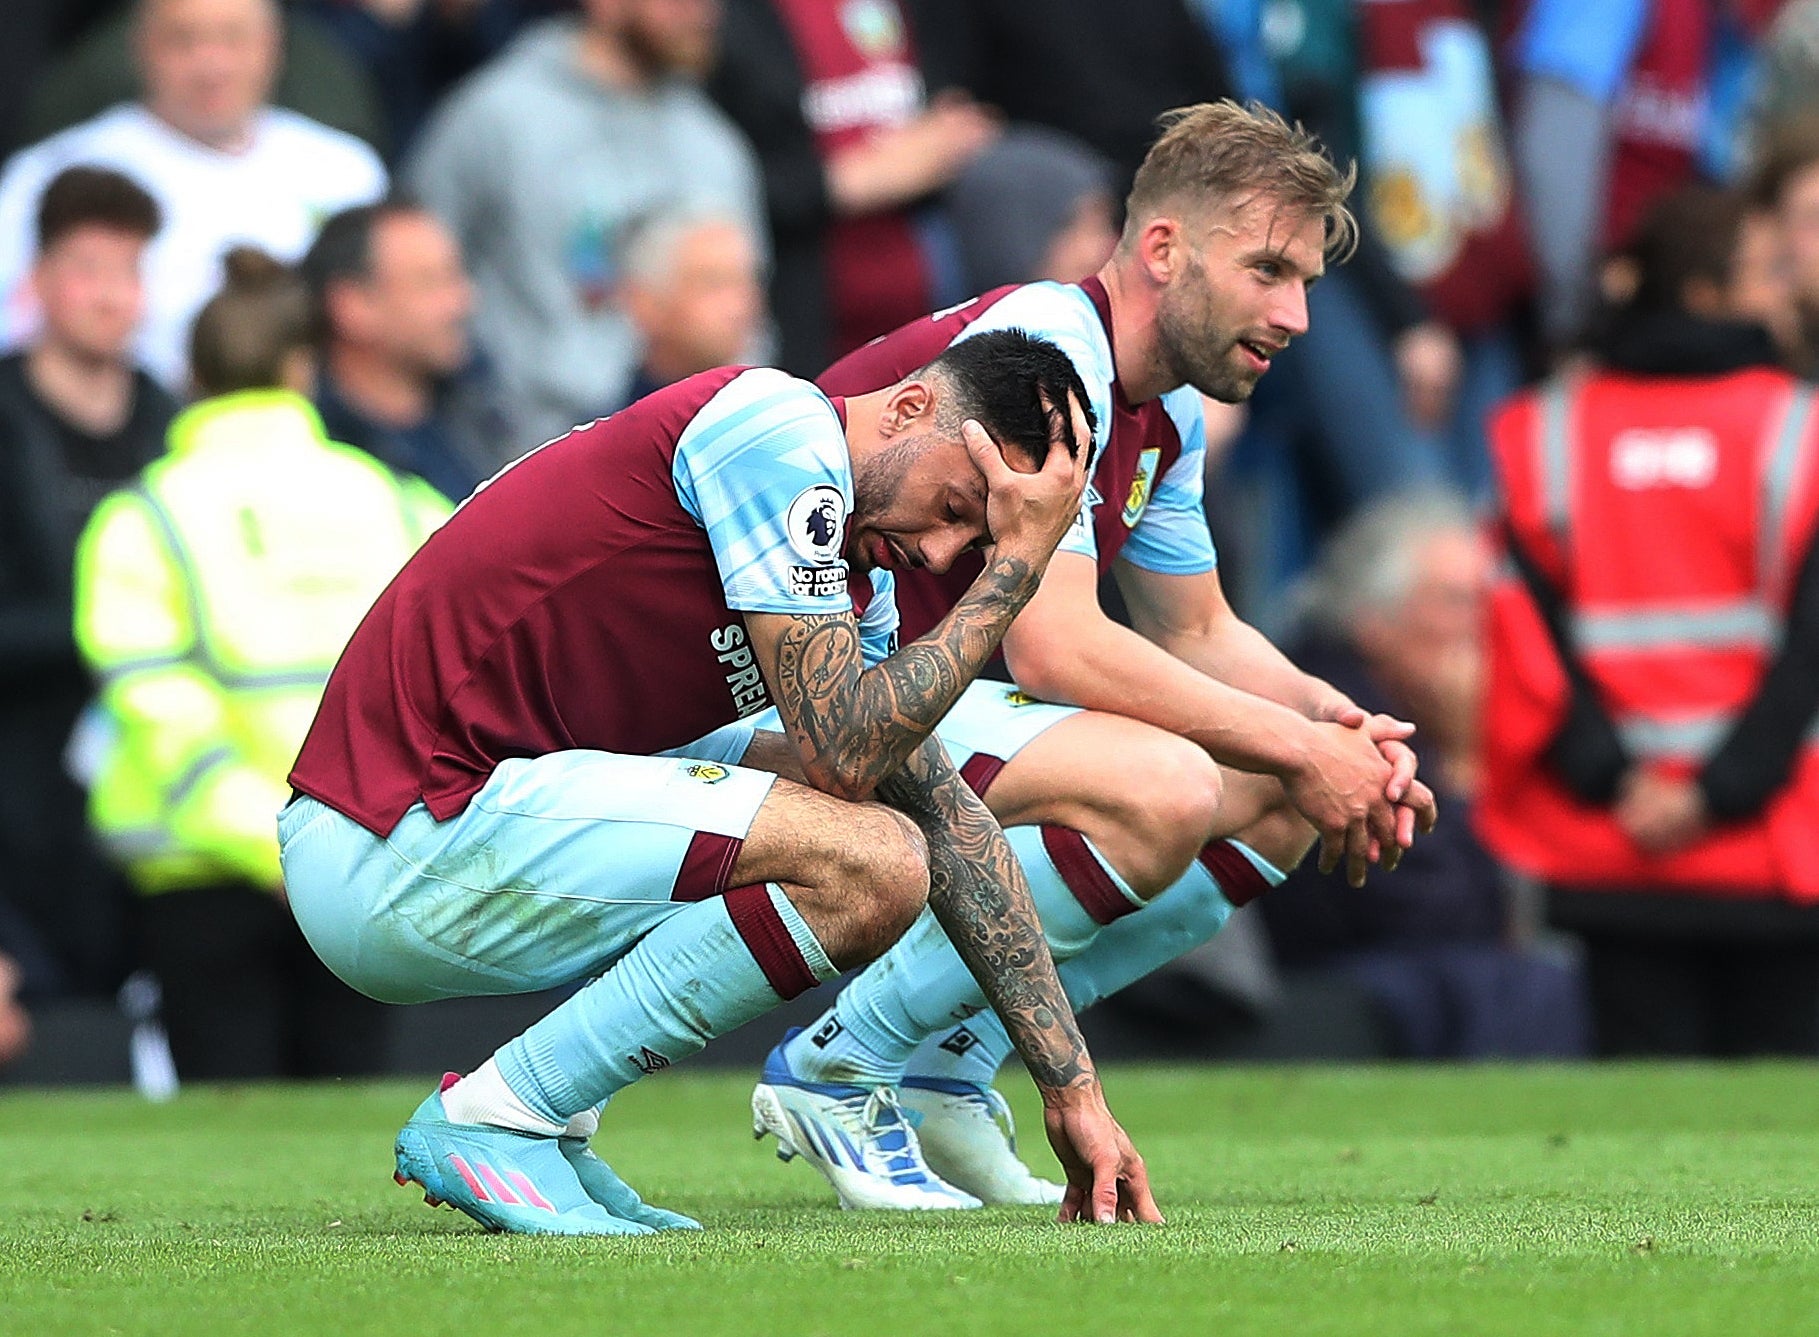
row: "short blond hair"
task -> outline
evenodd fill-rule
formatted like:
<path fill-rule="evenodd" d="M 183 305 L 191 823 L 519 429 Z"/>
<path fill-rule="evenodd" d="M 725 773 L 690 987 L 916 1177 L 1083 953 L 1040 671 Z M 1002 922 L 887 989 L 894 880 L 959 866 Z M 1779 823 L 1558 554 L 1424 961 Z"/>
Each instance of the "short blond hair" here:
<path fill-rule="evenodd" d="M 1355 163 L 1341 171 L 1319 140 L 1297 122 L 1292 124 L 1262 104 L 1223 100 L 1173 109 L 1157 119 L 1161 134 L 1137 171 L 1127 204 L 1124 244 L 1131 244 L 1141 227 L 1156 216 L 1183 208 L 1239 207 L 1255 197 L 1265 196 L 1291 212 L 1321 217 L 1325 222 L 1325 256 L 1336 261 L 1347 260 L 1357 245 L 1357 222 L 1346 202 L 1357 180 Z"/>

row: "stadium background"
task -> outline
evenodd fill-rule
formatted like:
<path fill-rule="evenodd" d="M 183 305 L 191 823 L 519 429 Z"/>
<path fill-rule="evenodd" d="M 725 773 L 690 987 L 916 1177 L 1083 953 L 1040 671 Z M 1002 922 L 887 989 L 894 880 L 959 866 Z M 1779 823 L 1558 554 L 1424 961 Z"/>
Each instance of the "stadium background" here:
<path fill-rule="evenodd" d="M 482 398 L 497 460 L 458 455 L 451 431 L 426 437 L 451 495 L 564 422 L 602 414 L 684 370 L 672 359 L 680 231 L 704 219 L 731 232 L 716 328 L 735 353 L 811 375 L 839 352 L 910 317 L 1000 282 L 1085 276 L 1103 257 L 1121 193 L 1164 110 L 1222 96 L 1258 99 L 1303 120 L 1359 167 L 1363 252 L 1317 290 L 1309 336 L 1245 411 L 1214 409 L 1208 509 L 1234 607 L 1275 636 L 1304 644 L 1322 624 L 1323 548 L 1349 533 L 1338 570 L 1408 504 L 1482 520 L 1497 511 L 1484 420 L 1500 399 L 1584 358 L 1605 300 L 1625 283 L 1624 249 L 1655 202 L 1699 180 L 1746 194 L 1767 324 L 1796 372 L 1811 369 L 1819 282 L 1803 286 L 1797 192 L 1761 186 L 1762 169 L 1819 108 L 1819 5 L 1807 0 L 1047 0 L 299 0 L 284 7 L 285 59 L 270 100 L 370 146 L 393 190 L 426 202 L 467 247 L 473 339 L 438 377 Z M 1313 1331 L 1344 1331 L 1345 1297 L 1412 1330 L 1530 1331 L 1518 1291 L 1541 1282 L 1575 1330 L 1702 1329 L 1755 1302 L 1759 1331 L 1809 1329 L 1815 1209 L 1810 1069 L 1798 1066 L 1566 1073 L 1550 1068 L 1309 1076 L 1196 1069 L 1146 1077 L 1134 1130 L 1156 1128 L 1193 1232 L 1162 1273 L 1192 1279 L 1199 1250 L 1247 1255 L 1231 1297 L 1241 1314 L 1309 1318 L 1259 1297 L 1305 1282 L 1315 1297 Z M 1096 1052 L 1114 1059 L 1210 1062 L 1591 1056 L 1579 939 L 1550 923 L 1545 892 L 1479 847 L 1464 814 L 1482 758 L 1470 729 L 1448 749 L 1455 782 L 1443 856 L 1340 907 L 1341 888 L 1310 875 L 1220 939 L 1084 1019 Z M 299 1137 L 324 1093 L 185 1096 L 167 1118 L 121 1097 L 32 1096 L 11 1087 L 131 1083 L 159 1098 L 173 1091 L 132 893 L 116 875 L 49 879 L 9 856 L 0 871 L 0 1125 L 22 1156 L 0 1181 L 45 1210 L 0 1278 L 54 1330 L 84 1331 L 54 1299 L 92 1261 L 122 1305 L 139 1257 L 194 1275 L 167 1220 L 122 1253 L 93 1237 L 116 1214 L 176 1212 L 205 1232 L 234 1234 L 247 1180 L 175 1207 L 120 1165 L 143 1152 L 208 1180 L 193 1150 L 255 1121 Z M 710 125 L 646 182 L 558 238 L 465 218 L 461 182 L 506 173 L 477 140 L 473 89 L 563 25 L 579 25 L 662 83 L 702 89 Z M 32 146 L 140 94 L 128 6 L 118 0 L 10 0 L 0 29 L 0 198 Z M 387 1017 L 377 1068 L 398 1075 L 472 1065 L 541 1011 L 537 998 L 436 1004 Z M 737 1260 L 792 1227 L 758 1204 L 810 1206 L 800 1179 L 779 1197 L 749 1154 L 717 1182 L 674 1140 L 654 1156 L 736 1234 L 715 1285 L 749 1285 Z M 824 1282 L 915 1266 L 920 1247 L 964 1290 L 965 1243 L 917 1232 L 911 1249 L 819 1219 L 828 1249 L 791 1255 Z M 47 662 L 21 634 L 27 598 L 0 583 L 0 671 L 18 710 L 88 691 L 73 644 Z M 646 1133 L 693 1108 L 737 1111 L 736 1085 L 788 1018 L 779 1014 L 707 1051 L 734 1072 L 636 1093 Z M 344 1189 L 306 1193 L 311 1220 L 257 1216 L 226 1269 L 248 1287 L 271 1247 L 300 1275 L 327 1256 L 295 1241 Z M 1026 1300 L 1016 1269 L 1041 1266 L 1042 1240 L 1008 1238 L 980 1308 L 942 1310 L 956 1329 Z M 559 347 L 572 318 L 597 352 L 552 395 L 530 388 L 521 347 Z M 63 753 L 10 747 L 0 785 L 14 801 L 67 786 Z M 33 338 L 18 239 L 0 238 L 6 338 Z M 1284 1110 L 1281 1143 L 1258 1131 L 1234 1137 L 1227 1175 L 1207 1156 L 1207 1127 L 1263 1121 Z M 89 1127 L 107 1171 L 61 1159 L 45 1127 Z M 541 308 L 503 312 L 501 295 L 526 274 L 566 290 Z M 321 1114 L 328 1123 L 384 1123 L 382 1088 Z M 836 27 L 868 63 L 854 71 L 801 43 Z M 22 496 L 18 444 L 0 423 L 0 487 Z M 1144 1275 L 1101 1255 L 1139 1313 Z M 1474 702 L 1483 671 L 1469 654 L 1450 687 Z M 1570 1172 L 1542 1162 L 1572 1154 L 1582 1133 L 1598 1164 Z M 1438 1234 L 1427 1228 L 1456 1196 L 1473 1206 Z M 215 12 L 258 0 L 155 0 Z M 1490 575 L 1471 567 L 1463 597 L 1482 599 Z M 266 245 L 297 262 L 314 236 Z M 1576 1226 L 1532 1204 L 1573 1200 Z M 724 153 L 731 179 L 690 176 Z M 160 369 L 179 400 L 190 390 L 180 366 Z M 392 1208 L 354 1224 L 397 1230 Z M 69 868 L 105 862 L 69 846 Z"/>

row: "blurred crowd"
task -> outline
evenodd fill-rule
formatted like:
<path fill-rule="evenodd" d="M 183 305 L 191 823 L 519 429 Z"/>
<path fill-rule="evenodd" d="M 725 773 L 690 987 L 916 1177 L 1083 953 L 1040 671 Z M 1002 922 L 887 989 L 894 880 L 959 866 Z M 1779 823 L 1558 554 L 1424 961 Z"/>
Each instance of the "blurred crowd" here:
<path fill-rule="evenodd" d="M 1224 97 L 1259 100 L 1303 121 L 1358 170 L 1359 251 L 1312 290 L 1309 325 L 1244 406 L 1209 405 L 1209 512 L 1233 606 L 1358 700 L 1413 720 L 1444 825 L 1361 893 L 1304 868 L 1197 967 L 1265 1014 L 1300 971 L 1342 976 L 1382 1014 L 1395 1053 L 1430 1056 L 1819 1052 L 1819 569 L 1812 542 L 1819 458 L 1805 377 L 1819 368 L 1819 0 L 457 0 L 10 0 L 0 67 L 0 619 L 0 1065 L 27 1046 L 38 1002 L 112 992 L 135 970 L 160 982 L 170 1047 L 182 1077 L 373 1071 L 383 1023 L 312 960 L 284 910 L 269 815 L 285 798 L 282 748 L 360 610 L 449 506 L 526 449 L 700 369 L 768 362 L 805 376 L 900 323 L 1004 284 L 1085 279 L 1116 245 L 1123 194 L 1166 109 Z"/>

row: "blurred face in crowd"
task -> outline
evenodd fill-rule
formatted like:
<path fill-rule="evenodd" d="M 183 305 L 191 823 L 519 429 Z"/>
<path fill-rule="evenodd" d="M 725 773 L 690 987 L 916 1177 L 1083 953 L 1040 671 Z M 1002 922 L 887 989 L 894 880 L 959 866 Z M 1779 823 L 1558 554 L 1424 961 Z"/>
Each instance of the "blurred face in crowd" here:
<path fill-rule="evenodd" d="M 1724 305 L 1730 318 L 1758 323 L 1768 329 L 1778 348 L 1790 351 L 1798 342 L 1798 318 L 1782 231 L 1774 214 L 1755 210 L 1745 216 L 1741 226 Z"/>
<path fill-rule="evenodd" d="M 267 101 L 277 72 L 282 37 L 274 0 L 141 0 L 136 35 L 136 49 L 147 104 L 153 112 L 183 133 L 218 148 L 234 148 L 247 134 L 253 114 Z"/>
<path fill-rule="evenodd" d="M 1789 176 L 1783 187 L 1777 211 L 1787 263 L 1796 301 L 1803 306 L 1819 305 L 1819 162 Z"/>
<path fill-rule="evenodd" d="M 1484 679 L 1483 622 L 1493 574 L 1493 558 L 1482 536 L 1467 528 L 1446 528 L 1427 534 L 1407 556 L 1412 566 L 1405 596 L 1392 606 L 1369 609 L 1359 615 L 1352 636 L 1376 676 L 1385 684 L 1425 736 L 1433 736 L 1441 746 L 1468 746 L 1473 733 Z"/>
<path fill-rule="evenodd" d="M 1308 327 L 1307 289 L 1324 271 L 1325 222 L 1320 216 L 1290 213 L 1269 196 L 1259 194 L 1199 217 L 1184 209 L 1182 222 L 1160 217 L 1144 226 L 1137 241 L 1152 272 L 1166 276 L 1157 314 L 1159 352 L 1174 379 L 1218 400 L 1233 404 L 1247 399 L 1277 353 Z"/>
<path fill-rule="evenodd" d="M 1480 535 L 1468 530 L 1449 530 L 1431 535 L 1415 554 L 1413 579 L 1406 600 L 1397 617 L 1395 640 L 1413 665 L 1431 657 L 1478 644 L 1491 573 L 1491 555 Z"/>
<path fill-rule="evenodd" d="M 336 339 L 371 350 L 387 362 L 416 376 L 433 377 L 452 375 L 466 365 L 470 352 L 468 324 L 474 298 L 456 240 L 431 214 L 414 210 L 382 214 L 372 227 L 368 277 L 340 282 L 328 299 Z"/>
<path fill-rule="evenodd" d="M 1069 222 L 1050 242 L 1035 279 L 1067 283 L 1078 282 L 1095 273 L 1113 252 L 1120 236 L 1115 223 L 1115 203 L 1109 194 L 1093 191 L 1080 198 Z"/>
<path fill-rule="evenodd" d="M 91 224 L 78 226 L 51 243 L 38 257 L 31 278 L 43 315 L 43 339 L 85 361 L 116 362 L 125 358 L 144 309 L 140 264 L 147 238 L 112 227 Z"/>
<path fill-rule="evenodd" d="M 726 221 L 708 221 L 686 231 L 676 242 L 666 276 L 659 280 L 628 281 L 625 302 L 645 337 L 649 367 L 671 379 L 738 362 L 749 353 L 765 311 L 756 248 L 744 229 Z"/>
<path fill-rule="evenodd" d="M 622 15 L 619 26 L 620 37 L 629 55 L 648 76 L 676 74 L 697 79 L 708 74 L 716 55 L 720 14 L 720 0 L 613 0 Z"/>

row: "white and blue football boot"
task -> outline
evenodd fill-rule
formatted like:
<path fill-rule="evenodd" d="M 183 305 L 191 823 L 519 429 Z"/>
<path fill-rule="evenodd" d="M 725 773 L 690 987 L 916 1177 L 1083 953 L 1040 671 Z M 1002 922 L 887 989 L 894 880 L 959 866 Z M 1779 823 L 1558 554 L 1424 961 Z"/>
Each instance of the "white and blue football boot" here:
<path fill-rule="evenodd" d="M 981 1200 L 944 1182 L 925 1163 L 915 1131 L 890 1086 L 871 1088 L 810 1082 L 795 1076 L 780 1044 L 769 1054 L 752 1098 L 754 1137 L 773 1135 L 777 1138 L 779 1159 L 786 1161 L 799 1156 L 819 1171 L 833 1187 L 844 1209 L 943 1210 L 978 1208 Z"/>
<path fill-rule="evenodd" d="M 1017 1155 L 1014 1120 L 1007 1102 L 995 1089 L 961 1081 L 907 1076 L 898 1094 L 902 1106 L 916 1126 L 919 1142 L 927 1164 L 942 1180 L 990 1205 L 1059 1205 L 1064 1195 L 1063 1185 L 1035 1176 Z"/>

